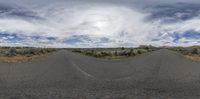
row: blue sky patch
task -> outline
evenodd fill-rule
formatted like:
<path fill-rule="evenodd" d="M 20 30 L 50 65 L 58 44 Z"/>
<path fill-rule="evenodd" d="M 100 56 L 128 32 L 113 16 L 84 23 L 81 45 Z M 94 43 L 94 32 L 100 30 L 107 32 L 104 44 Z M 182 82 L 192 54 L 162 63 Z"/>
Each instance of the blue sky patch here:
<path fill-rule="evenodd" d="M 177 43 L 181 38 L 192 39 L 196 39 L 196 40 L 200 39 L 200 32 L 199 32 L 192 30 L 188 30 L 190 31 L 187 31 L 183 33 L 173 33 L 171 36 L 174 38 L 173 42 Z"/>
<path fill-rule="evenodd" d="M 48 41 L 54 41 L 58 40 L 54 37 L 50 37 L 38 36 L 28 36 L 24 35 L 20 34 L 22 35 L 15 33 L 11 34 L 9 33 L 3 32 L 1 33 L 0 34 L 0 39 L 6 42 L 13 43 L 21 43 L 32 40 L 36 42 L 40 42 L 41 40 L 45 40 L 46 39 Z"/>

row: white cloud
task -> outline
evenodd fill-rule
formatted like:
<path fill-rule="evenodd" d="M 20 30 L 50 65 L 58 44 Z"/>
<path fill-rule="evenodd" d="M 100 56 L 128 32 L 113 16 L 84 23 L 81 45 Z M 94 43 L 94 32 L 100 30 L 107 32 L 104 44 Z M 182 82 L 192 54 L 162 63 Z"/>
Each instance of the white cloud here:
<path fill-rule="evenodd" d="M 36 41 L 26 38 L 28 42 L 25 43 L 31 46 L 47 46 L 74 47 L 85 46 L 83 47 L 100 46 L 96 45 L 99 39 L 97 38 L 107 37 L 110 41 L 106 43 L 102 43 L 101 46 L 113 47 L 120 46 L 137 46 L 142 44 L 165 45 L 165 44 L 172 45 L 178 45 L 173 42 L 174 38 L 169 35 L 175 33 L 183 33 L 189 30 L 194 30 L 200 32 L 200 21 L 198 17 L 185 21 L 174 23 L 168 24 L 164 24 L 159 20 L 145 21 L 145 18 L 151 13 L 142 13 L 137 10 L 132 9 L 124 6 L 106 5 L 103 4 L 99 5 L 93 4 L 92 6 L 84 4 L 85 5 L 79 5 L 67 7 L 66 6 L 54 4 L 46 7 L 34 10 L 39 16 L 43 18 L 43 20 L 29 20 L 21 18 L 4 18 L 0 18 L 0 31 L 2 32 L 20 34 L 28 36 L 38 36 L 36 35 L 47 37 L 54 37 L 58 39 L 53 43 L 46 39 L 42 42 L 43 41 Z M 72 45 L 63 43 L 62 41 L 72 36 L 73 35 L 86 35 L 93 38 L 91 42 L 87 42 L 77 43 L 81 45 Z M 156 38 L 161 40 L 158 41 L 151 41 Z M 185 42 L 180 41 L 180 45 Z M 195 42 L 194 40 L 191 42 Z"/>

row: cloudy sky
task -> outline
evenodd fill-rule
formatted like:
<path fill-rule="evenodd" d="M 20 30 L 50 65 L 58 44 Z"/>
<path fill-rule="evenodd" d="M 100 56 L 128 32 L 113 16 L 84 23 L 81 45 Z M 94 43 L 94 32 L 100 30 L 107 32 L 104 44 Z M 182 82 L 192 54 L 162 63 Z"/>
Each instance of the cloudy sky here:
<path fill-rule="evenodd" d="M 140 45 L 145 45 L 164 46 L 168 45 L 175 46 L 183 46 L 200 45 L 200 0 L 0 0 L 0 46 L 24 46 L 47 47 L 119 47 L 123 46 L 128 47 L 136 47 Z"/>

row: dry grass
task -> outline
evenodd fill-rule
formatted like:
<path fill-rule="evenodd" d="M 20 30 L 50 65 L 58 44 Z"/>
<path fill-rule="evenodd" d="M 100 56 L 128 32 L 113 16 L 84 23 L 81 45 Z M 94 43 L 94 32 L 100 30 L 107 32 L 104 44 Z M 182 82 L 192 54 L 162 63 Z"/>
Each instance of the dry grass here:
<path fill-rule="evenodd" d="M 0 61 L 2 62 L 11 63 L 15 63 L 26 62 L 34 60 L 40 59 L 47 56 L 47 54 L 42 54 L 44 55 L 34 55 L 29 57 L 27 56 L 21 55 L 17 55 L 12 57 L 0 56 Z"/>
<path fill-rule="evenodd" d="M 185 57 L 192 60 L 196 61 L 200 61 L 200 55 L 186 55 Z"/>
<path fill-rule="evenodd" d="M 0 47 L 0 62 L 12 63 L 19 62 L 25 62 L 34 60 L 39 59 L 45 56 L 46 56 L 51 53 L 58 50 L 59 49 L 47 48 L 41 48 L 25 47 Z"/>

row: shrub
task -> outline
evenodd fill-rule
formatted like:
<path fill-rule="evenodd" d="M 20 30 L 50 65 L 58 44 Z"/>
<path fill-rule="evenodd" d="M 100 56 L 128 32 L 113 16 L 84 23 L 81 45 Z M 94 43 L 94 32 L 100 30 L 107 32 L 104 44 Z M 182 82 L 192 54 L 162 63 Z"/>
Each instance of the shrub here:
<path fill-rule="evenodd" d="M 115 56 L 118 56 L 118 52 L 116 50 L 114 53 Z"/>
<path fill-rule="evenodd" d="M 15 56 L 16 56 L 17 52 L 18 51 L 14 48 L 9 48 L 7 52 L 6 51 L 6 56 L 10 57 Z"/>
<path fill-rule="evenodd" d="M 125 50 L 124 46 L 123 48 L 122 46 L 121 50 Z"/>
<path fill-rule="evenodd" d="M 101 52 L 102 56 L 102 57 L 111 56 L 112 56 L 112 54 L 108 52 Z"/>
<path fill-rule="evenodd" d="M 198 49 L 197 48 L 193 48 L 191 52 L 193 54 L 198 54 Z"/>
<path fill-rule="evenodd" d="M 85 54 L 90 56 L 94 55 L 90 52 L 88 51 L 85 51 Z"/>
<path fill-rule="evenodd" d="M 98 52 L 94 54 L 94 58 L 95 57 L 99 58 L 103 56 L 102 55 L 100 52 Z"/>
<path fill-rule="evenodd" d="M 83 52 L 79 49 L 76 49 L 72 50 L 72 52 L 80 53 Z"/>
<path fill-rule="evenodd" d="M 91 52 L 94 56 L 95 52 L 94 49 L 93 51 L 92 49 Z"/>
<path fill-rule="evenodd" d="M 27 51 L 28 53 L 26 54 L 34 55 L 38 54 L 38 51 L 35 50 L 35 48 L 32 48 Z"/>
<path fill-rule="evenodd" d="M 141 54 L 143 53 L 139 50 L 137 50 L 138 55 L 139 54 Z"/>
<path fill-rule="evenodd" d="M 133 49 L 131 49 L 129 53 L 129 56 L 135 56 L 135 54 Z"/>

